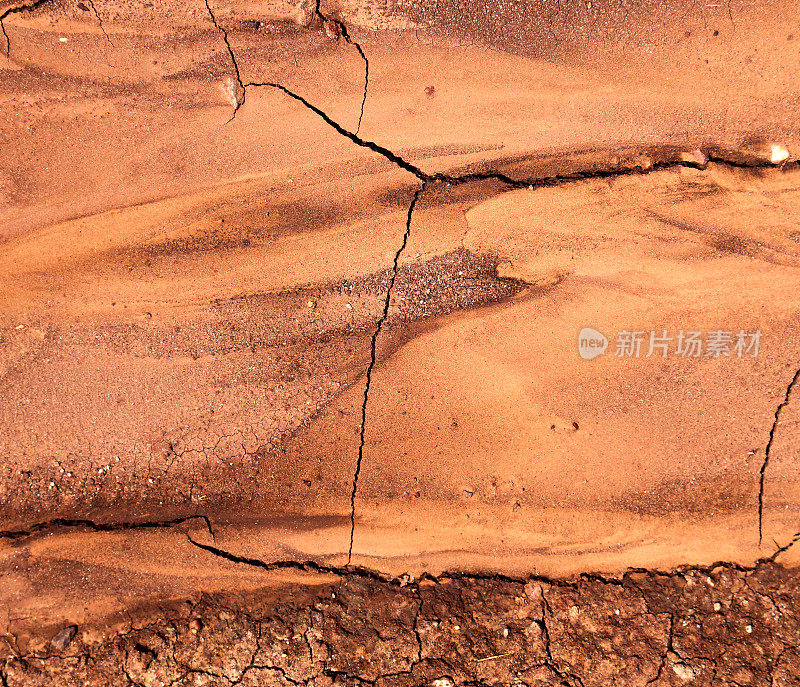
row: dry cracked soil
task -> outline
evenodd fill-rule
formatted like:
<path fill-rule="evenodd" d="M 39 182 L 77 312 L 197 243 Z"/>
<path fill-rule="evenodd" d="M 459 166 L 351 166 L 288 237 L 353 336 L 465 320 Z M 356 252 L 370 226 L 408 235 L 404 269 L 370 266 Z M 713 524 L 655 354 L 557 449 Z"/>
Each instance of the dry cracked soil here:
<path fill-rule="evenodd" d="M 800 431 L 800 3 L 795 0 L 336 0 L 152 0 L 0 0 L 0 685 L 162 686 L 170 685 L 589 686 L 800 685 L 800 487 L 796 461 Z"/>

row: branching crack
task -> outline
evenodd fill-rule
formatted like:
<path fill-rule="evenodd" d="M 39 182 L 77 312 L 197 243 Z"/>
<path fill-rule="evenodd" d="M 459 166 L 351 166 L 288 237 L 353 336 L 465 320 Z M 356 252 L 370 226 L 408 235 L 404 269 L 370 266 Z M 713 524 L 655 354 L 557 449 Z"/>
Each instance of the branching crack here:
<path fill-rule="evenodd" d="M 675 626 L 675 617 L 673 613 L 669 613 L 669 623 L 667 641 L 663 652 L 655 675 L 647 681 L 646 685 L 650 685 L 660 681 L 663 671 L 666 666 L 668 657 L 674 652 L 673 646 L 674 642 Z"/>
<path fill-rule="evenodd" d="M 300 100 L 308 107 L 318 114 L 323 115 L 322 111 L 315 108 L 308 102 L 275 84 L 259 83 L 253 82 L 247 83 L 243 81 L 237 59 L 229 40 L 228 32 L 217 20 L 208 0 L 204 0 L 207 11 L 214 26 L 221 34 L 233 67 L 237 89 L 234 110 L 227 123 L 233 120 L 241 107 L 245 104 L 247 88 L 251 86 L 270 86 L 284 90 L 287 94 Z M 367 96 L 369 81 L 369 61 L 360 44 L 351 38 L 344 23 L 338 20 L 330 18 L 322 13 L 320 7 L 320 0 L 316 1 L 315 14 L 324 25 L 329 24 L 334 25 L 337 36 L 341 35 L 349 45 L 355 47 L 365 65 L 365 72 L 364 87 L 356 131 L 356 137 L 360 130 Z M 336 128 L 339 133 L 347 135 L 346 130 L 342 128 Z M 326 117 L 327 123 L 333 126 L 334 121 Z M 375 151 L 383 154 L 391 152 L 384 149 L 384 151 Z"/>
<path fill-rule="evenodd" d="M 389 313 L 392 291 L 397 277 L 399 260 L 407 245 L 411 230 L 413 212 L 420 196 L 424 192 L 425 184 L 415 191 L 407 213 L 405 231 L 400 245 L 394 256 L 392 271 L 386 291 L 382 314 L 372 335 L 371 342 L 370 362 L 367 368 L 361 414 L 358 455 L 353 479 L 350 503 L 351 507 L 351 524 L 347 563 L 349 565 L 352 557 L 355 527 L 355 505 L 365 443 L 367 408 L 373 370 L 376 363 L 377 340 L 387 319 Z"/>
<path fill-rule="evenodd" d="M 456 175 L 441 173 L 428 173 L 388 148 L 359 135 L 369 79 L 369 65 L 361 46 L 351 39 L 344 24 L 323 14 L 317 1 L 315 15 L 325 22 L 332 22 L 338 32 L 357 49 L 365 63 L 365 84 L 358 127 L 355 132 L 346 129 L 323 110 L 282 84 L 267 82 L 245 82 L 226 29 L 219 24 L 208 0 L 204 0 L 210 20 L 221 35 L 233 67 L 237 89 L 235 108 L 228 122 L 234 119 L 239 109 L 245 104 L 247 89 L 251 87 L 268 87 L 280 91 L 316 115 L 335 131 L 360 147 L 370 150 L 417 178 L 423 185 L 415 193 L 408 211 L 406 227 L 402 243 L 395 255 L 393 272 L 386 294 L 383 313 L 373 334 L 362 408 L 359 447 L 351 494 L 351 525 L 347 567 L 342 569 L 327 568 L 312 562 L 299 563 L 290 561 L 272 563 L 240 557 L 190 539 L 194 545 L 229 560 L 270 569 L 289 567 L 312 571 L 341 574 L 354 572 L 350 565 L 353 548 L 356 498 L 365 442 L 366 413 L 372 373 L 376 360 L 377 339 L 387 318 L 392 288 L 396 279 L 399 260 L 409 238 L 413 210 L 428 182 L 440 182 L 452 185 L 484 180 L 495 180 L 512 189 L 533 189 L 595 178 L 610 178 L 636 174 L 648 174 L 656 171 L 678 167 L 703 167 L 697 163 L 676 160 L 656 161 L 644 167 L 619 167 L 573 172 L 528 180 L 514 179 L 500 172 L 472 172 Z M 27 530 L 0 531 L 0 538 L 15 539 L 57 527 L 83 527 L 96 531 L 109 531 L 173 526 L 194 518 L 204 518 L 210 533 L 214 534 L 207 516 L 193 516 L 186 518 L 155 522 L 101 524 L 88 520 L 57 519 L 35 525 Z M 765 475 L 775 434 L 780 416 L 800 375 L 798 369 L 787 388 L 784 400 L 777 408 L 760 472 L 758 512 L 759 518 L 759 545 L 762 541 L 763 499 Z M 49 0 L 24 0 L 0 14 L 0 27 L 6 39 L 7 53 L 10 53 L 10 42 L 2 21 L 10 14 L 30 10 Z M 774 167 L 770 164 L 741 163 L 716 155 L 708 155 L 708 161 L 738 167 Z M 800 539 L 799 534 L 784 546 L 778 546 L 772 556 L 760 559 L 757 563 L 771 562 Z M 733 563 L 719 563 L 738 570 L 751 570 Z M 506 579 L 503 575 L 485 574 L 486 579 Z M 89 4 L 102 25 L 93 0 L 89 0 Z M 377 579 L 384 579 L 379 574 L 368 572 Z M 458 575 L 447 573 L 451 578 Z"/>
<path fill-rule="evenodd" d="M 533 621 L 539 626 L 545 651 L 545 664 L 562 682 L 562 684 L 571 687 L 577 686 L 584 687 L 584 683 L 580 676 L 570 672 L 562 670 L 552 653 L 551 638 L 548 623 L 548 614 L 552 619 L 553 615 L 552 609 L 545 595 L 542 593 L 542 619 Z"/>
<path fill-rule="evenodd" d="M 246 99 L 246 92 L 249 87 L 267 87 L 279 90 L 289 97 L 297 101 L 320 118 L 338 133 L 357 145 L 377 153 L 400 168 L 412 174 L 423 182 L 440 182 L 457 185 L 475 181 L 490 180 L 498 181 L 512 189 L 531 189 L 558 185 L 571 182 L 595 178 L 611 178 L 636 174 L 642 175 L 678 167 L 704 168 L 704 163 L 672 159 L 664 161 L 656 160 L 646 166 L 638 166 L 580 171 L 529 180 L 515 179 L 500 172 L 471 172 L 455 175 L 438 172 L 431 175 L 388 148 L 370 140 L 362 138 L 359 134 L 368 84 L 369 72 L 367 59 L 361 47 L 351 39 L 344 24 L 321 13 L 318 0 L 315 13 L 323 22 L 331 22 L 346 40 L 357 48 L 365 62 L 365 86 L 358 126 L 355 132 L 348 130 L 321 109 L 302 96 L 281 84 L 270 82 L 243 81 L 236 57 L 229 41 L 227 31 L 218 23 L 209 3 L 205 0 L 207 9 L 213 24 L 221 33 L 234 69 L 237 85 L 241 92 L 241 98 L 237 95 L 234 111 L 228 122 L 233 120 Z M 709 152 L 706 157 L 707 161 L 734 167 L 755 168 L 772 168 L 773 164 L 766 162 L 742 162 L 727 158 L 715 152 Z"/>
<path fill-rule="evenodd" d="M 355 133 L 358 134 L 360 130 L 366 102 L 369 82 L 369 62 L 365 53 L 359 43 L 352 39 L 348 32 L 346 25 L 340 21 L 329 17 L 322 13 L 321 8 L 321 0 L 317 0 L 314 12 L 316 16 L 320 19 L 324 27 L 327 22 L 335 25 L 337 31 L 345 40 L 350 45 L 356 49 L 364 63 L 365 67 L 364 87 L 357 127 Z"/>
<path fill-rule="evenodd" d="M 214 26 L 221 34 L 234 69 L 236 84 L 238 88 L 235 94 L 235 104 L 233 113 L 226 124 L 234 119 L 240 107 L 244 105 L 246 98 L 246 87 L 242 80 L 237 60 L 229 41 L 227 30 L 217 22 L 216 17 L 209 4 L 208 0 L 204 0 L 207 11 Z"/>
<path fill-rule="evenodd" d="M 786 389 L 783 401 L 777 406 L 765 451 L 764 459 L 760 468 L 758 502 L 758 520 L 759 546 L 761 545 L 763 536 L 763 502 L 765 482 L 765 476 L 771 455 L 771 451 L 779 421 L 781 413 L 788 403 L 792 392 L 793 388 L 800 378 L 800 369 L 798 369 L 791 380 Z M 788 548 L 795 541 L 793 540 L 786 548 Z"/>

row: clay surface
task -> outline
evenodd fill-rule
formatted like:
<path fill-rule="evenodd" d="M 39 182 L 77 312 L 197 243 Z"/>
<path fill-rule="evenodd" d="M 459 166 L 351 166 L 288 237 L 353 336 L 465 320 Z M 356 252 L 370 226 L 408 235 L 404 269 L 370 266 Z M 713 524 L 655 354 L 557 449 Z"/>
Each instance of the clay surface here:
<path fill-rule="evenodd" d="M 465 2 L 132 2 L 121 0 L 0 0 L 0 631 L 7 633 L 10 654 L 0 676 L 9 684 L 315 684 L 315 680 L 455 684 L 780 684 L 796 671 L 793 611 L 800 483 L 800 3 L 730 1 Z M 693 610 L 704 632 L 677 641 L 694 594 L 684 568 L 725 577 L 726 595 Z M 278 617 L 309 664 L 260 654 L 273 643 L 265 624 Z M 309 641 L 315 603 L 333 604 L 342 624 Z M 137 624 L 92 645 L 84 628 L 110 628 L 121 613 L 139 613 Z M 431 630 L 434 618 L 472 618 L 464 641 Z M 618 593 L 622 626 L 591 610 Z M 203 629 L 188 630 L 189 616 L 170 605 L 193 599 Z M 779 622 L 785 638 L 739 631 Z M 516 617 L 511 639 L 497 639 L 503 614 Z M 548 588 L 526 601 L 536 575 Z M 203 636 L 217 658 L 195 653 Z M 605 340 L 605 353 L 591 358 L 587 347 Z M 766 579 L 753 599 L 747 580 Z M 604 634 L 591 648 L 580 632 Z M 353 604 L 329 597 L 335 587 Z"/>

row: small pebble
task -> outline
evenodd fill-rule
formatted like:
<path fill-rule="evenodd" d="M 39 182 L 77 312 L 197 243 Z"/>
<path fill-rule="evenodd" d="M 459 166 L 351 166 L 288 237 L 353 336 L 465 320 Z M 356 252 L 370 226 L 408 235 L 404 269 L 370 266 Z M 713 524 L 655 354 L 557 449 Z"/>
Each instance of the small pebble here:
<path fill-rule="evenodd" d="M 788 149 L 784 145 L 778 144 L 772 144 L 771 147 L 770 162 L 773 164 L 779 164 L 787 160 L 789 156 Z"/>
<path fill-rule="evenodd" d="M 78 629 L 76 625 L 70 625 L 61 630 L 51 639 L 50 643 L 53 648 L 58 651 L 62 651 L 73 641 Z"/>
<path fill-rule="evenodd" d="M 690 680 L 694 679 L 695 675 L 694 671 L 691 667 L 686 664 L 682 663 L 675 663 L 672 667 L 673 671 L 680 679 L 685 680 Z"/>
<path fill-rule="evenodd" d="M 189 628 L 192 633 L 197 634 L 203 629 L 203 622 L 198 618 L 193 618 L 189 624 Z"/>
<path fill-rule="evenodd" d="M 708 162 L 708 158 L 706 154 L 699 149 L 696 149 L 691 151 L 685 151 L 680 154 L 680 158 L 683 162 L 696 165 L 704 168 Z"/>

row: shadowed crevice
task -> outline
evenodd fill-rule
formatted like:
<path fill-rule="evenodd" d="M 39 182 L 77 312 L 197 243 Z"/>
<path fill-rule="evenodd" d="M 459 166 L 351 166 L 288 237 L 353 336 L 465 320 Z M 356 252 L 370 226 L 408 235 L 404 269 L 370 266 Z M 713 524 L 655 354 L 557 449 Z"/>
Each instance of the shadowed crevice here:
<path fill-rule="evenodd" d="M 61 528 L 80 528 L 95 532 L 111 532 L 129 530 L 168 528 L 198 519 L 203 521 L 211 536 L 215 540 L 215 535 L 209 518 L 205 515 L 195 515 L 167 520 L 131 522 L 100 523 L 87 519 L 79 519 L 57 518 L 47 521 L 34 524 L 25 529 L 9 530 L 0 531 L 0 539 L 9 539 L 13 540 L 30 537 L 39 534 L 50 534 Z"/>
<path fill-rule="evenodd" d="M 415 579 L 406 574 L 397 577 L 362 566 L 353 566 L 348 563 L 342 566 L 328 565 L 311 560 L 300 561 L 294 559 L 271 561 L 240 555 L 215 546 L 196 541 L 187 532 L 187 538 L 192 545 L 224 560 L 257 568 L 267 571 L 288 570 L 355 578 L 377 581 L 398 587 L 415 586 L 424 581 L 438 583 L 444 580 L 477 580 L 516 583 L 539 582 L 557 587 L 576 588 L 581 584 L 587 582 L 623 587 L 636 577 L 643 576 L 650 578 L 680 578 L 691 572 L 709 574 L 722 569 L 747 574 L 752 573 L 767 565 L 775 564 L 779 556 L 794 545 L 800 538 L 800 532 L 787 544 L 780 547 L 770 556 L 760 558 L 751 566 L 729 561 L 718 561 L 708 565 L 683 565 L 667 571 L 647 568 L 630 567 L 623 574 L 606 576 L 598 573 L 582 573 L 571 578 L 559 578 L 533 573 L 521 575 L 512 575 L 498 572 L 460 571 L 444 571 L 437 575 L 424 572 Z"/>

